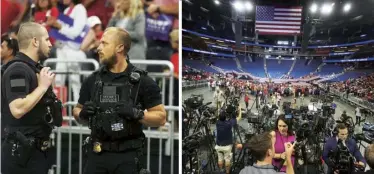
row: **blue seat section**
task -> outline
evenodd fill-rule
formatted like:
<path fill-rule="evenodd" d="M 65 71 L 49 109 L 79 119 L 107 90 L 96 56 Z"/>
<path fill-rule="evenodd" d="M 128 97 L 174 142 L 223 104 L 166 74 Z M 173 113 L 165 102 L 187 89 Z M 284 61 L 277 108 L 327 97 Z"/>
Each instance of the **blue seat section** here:
<path fill-rule="evenodd" d="M 324 64 L 326 65 L 322 66 L 321 71 L 316 74 L 323 75 L 329 75 L 334 73 L 336 74 L 341 73 L 344 69 L 343 67 L 336 65 L 333 63 L 327 63 L 329 64 Z"/>
<path fill-rule="evenodd" d="M 292 72 L 289 74 L 293 77 L 298 78 L 303 76 L 308 75 L 313 72 L 315 72 L 318 67 L 322 62 L 322 60 L 321 59 L 317 59 L 311 60 L 310 64 L 308 65 L 306 65 L 306 61 L 308 60 L 302 59 L 297 59 L 294 67 Z"/>
<path fill-rule="evenodd" d="M 264 65 L 264 59 L 262 58 L 257 57 L 252 60 L 256 60 L 253 62 L 248 61 L 248 58 L 246 58 L 247 60 L 247 62 L 244 62 L 244 57 L 238 57 L 239 60 L 244 71 L 253 74 L 254 76 L 261 77 L 267 77 L 265 76 Z"/>
<path fill-rule="evenodd" d="M 212 57 L 208 58 L 204 58 L 207 60 L 211 62 L 212 62 L 212 64 L 216 66 L 225 70 L 226 71 L 231 71 L 235 70 L 236 71 L 240 71 L 237 68 L 237 66 L 235 60 L 232 58 L 219 58 Z"/>
<path fill-rule="evenodd" d="M 280 61 L 272 59 L 267 59 L 266 61 L 267 71 L 271 78 L 280 78 L 289 71 L 292 65 L 293 61 L 291 60 L 282 60 Z"/>
<path fill-rule="evenodd" d="M 355 78 L 355 79 L 360 77 L 361 76 L 369 75 L 367 73 L 363 72 L 352 71 L 350 72 L 346 72 L 342 75 L 337 77 L 337 78 L 332 79 L 331 81 L 345 81 L 351 78 Z"/>
<path fill-rule="evenodd" d="M 198 60 L 184 59 L 182 61 L 184 66 L 185 65 L 186 65 L 192 68 L 193 68 L 200 70 L 204 70 L 202 71 L 217 73 L 217 71 L 209 66 L 205 64 L 202 61 Z"/>

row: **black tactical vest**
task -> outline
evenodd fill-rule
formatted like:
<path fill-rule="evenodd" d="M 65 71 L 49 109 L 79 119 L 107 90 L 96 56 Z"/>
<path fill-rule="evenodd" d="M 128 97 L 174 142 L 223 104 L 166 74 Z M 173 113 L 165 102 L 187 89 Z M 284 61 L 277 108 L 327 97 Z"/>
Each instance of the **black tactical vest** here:
<path fill-rule="evenodd" d="M 36 106 L 27 113 L 21 118 L 17 119 L 12 116 L 9 107 L 9 103 L 5 102 L 2 103 L 2 113 L 3 113 L 6 118 L 7 125 L 6 128 L 7 132 L 12 132 L 19 131 L 27 135 L 39 137 L 49 136 L 54 126 L 60 127 L 62 124 L 62 104 L 60 100 L 56 96 L 53 91 L 52 87 L 50 87 L 39 102 L 36 105 Z M 42 67 L 43 66 L 37 67 L 24 60 L 19 58 L 15 58 L 9 62 L 1 68 L 1 77 L 5 73 L 8 67 L 12 67 L 15 63 L 23 63 L 29 66 L 34 73 L 39 73 Z M 32 82 L 32 86 L 37 86 L 38 81 L 35 78 Z M 5 93 L 2 93 L 2 101 L 6 101 Z M 36 88 L 30 88 L 30 94 Z M 3 84 L 2 86 L 3 91 L 5 92 Z M 11 115 L 5 115 L 6 114 L 10 114 Z"/>
<path fill-rule="evenodd" d="M 118 101 L 124 101 L 132 103 L 134 107 L 139 107 L 139 102 L 138 95 L 141 81 L 140 80 L 140 75 L 147 73 L 134 67 L 133 67 L 131 72 L 125 76 L 123 81 L 114 83 L 115 82 L 105 81 L 102 77 L 102 71 L 104 67 L 98 70 L 100 71 L 95 72 L 95 84 L 94 88 L 91 92 L 91 98 L 90 100 L 94 102 L 97 107 L 97 111 L 95 115 L 89 119 L 89 127 L 91 131 L 92 138 L 97 140 L 104 141 L 114 141 L 118 140 L 135 139 L 144 136 L 141 123 L 138 121 L 131 121 L 120 117 L 115 113 L 114 109 Z M 134 73 L 138 73 L 138 80 L 133 80 L 132 75 L 133 77 Z"/>

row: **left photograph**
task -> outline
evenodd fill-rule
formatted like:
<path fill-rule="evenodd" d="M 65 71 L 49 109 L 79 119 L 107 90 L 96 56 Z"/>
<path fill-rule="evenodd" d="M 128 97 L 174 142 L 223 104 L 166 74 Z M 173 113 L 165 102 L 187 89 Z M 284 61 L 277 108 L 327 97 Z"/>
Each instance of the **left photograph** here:
<path fill-rule="evenodd" d="M 45 174 L 122 174 L 126 173 L 143 174 L 176 174 L 179 170 L 179 84 L 179 0 L 1 0 L 1 151 L 1 162 L 0 169 L 2 174 L 22 174 L 26 173 Z"/>

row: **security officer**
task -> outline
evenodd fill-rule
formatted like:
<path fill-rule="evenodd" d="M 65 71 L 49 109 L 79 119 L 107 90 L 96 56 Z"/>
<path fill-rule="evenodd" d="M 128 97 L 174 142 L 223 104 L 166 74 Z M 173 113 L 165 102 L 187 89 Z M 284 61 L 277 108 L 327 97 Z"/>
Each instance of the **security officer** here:
<path fill-rule="evenodd" d="M 18 44 L 16 39 L 11 38 L 7 35 L 5 35 L 1 37 L 1 55 L 0 53 L 1 61 L 1 65 L 3 65 L 5 64 L 14 58 L 16 54 L 19 50 L 18 49 Z M 5 139 L 5 135 L 4 128 L 6 124 L 6 119 L 5 121 L 4 117 L 1 117 L 1 142 L 2 144 Z M 7 103 L 3 102 L 1 102 L 2 107 L 3 109 L 3 105 L 7 105 Z"/>
<path fill-rule="evenodd" d="M 78 103 L 73 112 L 75 119 L 82 121 L 88 121 L 89 128 L 91 129 L 91 136 L 87 141 L 87 155 L 88 157 L 84 173 L 88 174 L 99 173 L 113 173 L 117 174 L 130 173 L 139 173 L 141 169 L 140 161 L 144 144 L 144 134 L 142 130 L 142 125 L 158 127 L 164 125 L 166 121 L 166 112 L 161 101 L 160 89 L 152 79 L 146 75 L 146 72 L 135 67 L 127 60 L 127 54 L 131 46 L 131 39 L 129 33 L 121 28 L 111 27 L 106 29 L 101 39 L 98 51 L 100 62 L 103 66 L 91 75 L 83 82 L 80 92 Z"/>
<path fill-rule="evenodd" d="M 51 47 L 47 30 L 42 26 L 36 23 L 29 22 L 21 25 L 18 34 L 18 43 L 20 51 L 15 58 L 2 67 L 2 102 L 8 103 L 8 105 L 3 105 L 2 112 L 2 116 L 7 118 L 6 136 L 5 141 L 2 147 L 2 174 L 9 174 L 31 173 L 46 174 L 48 171 L 48 161 L 47 150 L 49 146 L 49 137 L 54 126 L 61 126 L 62 118 L 61 111 L 62 107 L 61 102 L 57 100 L 52 90 L 51 85 L 56 75 L 51 72 L 49 67 L 42 67 L 37 62 L 48 57 Z"/>

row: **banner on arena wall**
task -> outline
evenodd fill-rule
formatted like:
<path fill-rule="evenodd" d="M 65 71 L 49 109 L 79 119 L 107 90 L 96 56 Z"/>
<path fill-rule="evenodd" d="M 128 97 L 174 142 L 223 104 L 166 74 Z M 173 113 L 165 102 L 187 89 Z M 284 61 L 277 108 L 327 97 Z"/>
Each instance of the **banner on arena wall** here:
<path fill-rule="evenodd" d="M 154 18 L 147 13 L 146 16 L 146 24 L 145 28 L 146 36 L 148 39 L 158 40 L 169 41 L 169 35 L 171 31 L 172 30 L 174 17 L 170 15 L 161 14 L 157 17 L 159 18 Z"/>
<path fill-rule="evenodd" d="M 90 29 L 90 27 L 86 25 L 82 31 L 80 35 L 73 39 L 71 39 L 61 33 L 56 29 L 55 28 L 51 28 L 51 29 L 49 32 L 50 37 L 57 39 L 55 40 L 64 41 L 69 41 L 74 42 L 79 44 L 83 42 L 83 40 L 88 33 Z M 73 26 L 74 22 L 74 20 L 68 16 L 61 14 L 60 14 L 57 19 L 61 26 L 69 26 L 69 27 Z"/>
<path fill-rule="evenodd" d="M 333 52 L 328 54 L 330 55 L 328 56 L 342 55 L 350 55 L 354 53 L 355 52 Z"/>
<path fill-rule="evenodd" d="M 308 46 L 308 49 L 319 48 L 330 48 L 352 46 L 359 45 L 363 45 L 371 43 L 374 43 L 374 40 L 366 40 L 368 41 L 363 41 L 351 43 L 334 45 L 327 45 L 317 46 L 319 45 L 313 46 Z M 221 40 L 227 42 L 235 43 L 235 41 L 233 40 L 211 36 L 188 30 L 184 29 L 181 30 L 185 32 L 186 32 L 203 37 L 205 37 L 217 40 Z M 274 45 L 260 44 L 245 42 L 241 42 L 242 44 L 250 46 L 256 46 L 269 47 L 274 48 L 272 47 L 287 48 L 301 48 L 301 46 L 282 46 Z"/>
<path fill-rule="evenodd" d="M 182 50 L 186 51 L 190 51 L 204 54 L 216 55 L 217 56 L 229 57 L 233 58 L 237 56 L 230 54 L 218 53 L 206 51 L 194 49 L 186 47 L 182 47 Z"/>
<path fill-rule="evenodd" d="M 332 63 L 347 62 L 355 62 L 370 61 L 374 61 L 374 58 L 362 58 L 358 59 L 348 59 L 332 60 L 323 60 L 323 62 L 328 63 Z"/>

